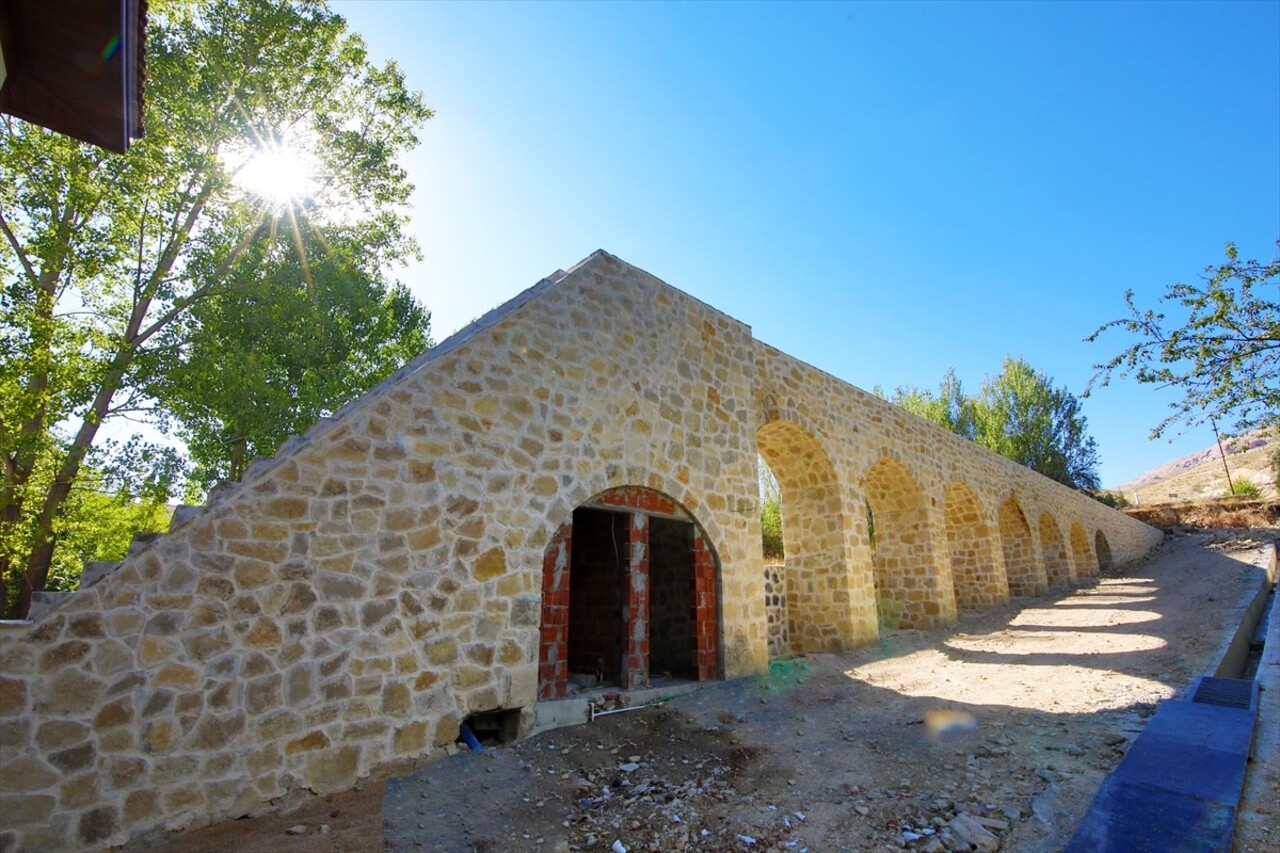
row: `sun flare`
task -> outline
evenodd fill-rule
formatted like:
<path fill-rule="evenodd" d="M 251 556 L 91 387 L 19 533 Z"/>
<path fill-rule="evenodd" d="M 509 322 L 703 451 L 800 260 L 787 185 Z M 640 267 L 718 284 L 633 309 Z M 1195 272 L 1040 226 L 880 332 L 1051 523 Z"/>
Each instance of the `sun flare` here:
<path fill-rule="evenodd" d="M 234 173 L 234 181 L 241 188 L 274 207 L 282 207 L 299 202 L 313 195 L 317 187 L 316 164 L 304 147 L 286 142 L 257 146 L 245 153 L 244 158 Z"/>

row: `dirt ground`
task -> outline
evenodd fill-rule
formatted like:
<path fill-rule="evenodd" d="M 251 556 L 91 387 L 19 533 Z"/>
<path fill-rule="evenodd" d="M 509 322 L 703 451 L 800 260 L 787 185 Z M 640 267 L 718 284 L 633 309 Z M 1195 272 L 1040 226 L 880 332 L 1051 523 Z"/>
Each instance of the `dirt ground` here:
<path fill-rule="evenodd" d="M 1056 592 L 964 618 L 946 630 L 889 632 L 879 643 L 843 656 L 823 655 L 773 664 L 768 675 L 715 685 L 657 705 L 536 736 L 509 746 L 454 756 L 387 785 L 385 820 L 383 783 L 311 802 L 295 812 L 207 826 L 161 848 L 166 853 L 396 851 L 765 851 L 982 850 L 1057 851 L 1067 842 L 1096 791 L 1161 700 L 1172 697 L 1215 664 L 1246 590 L 1255 589 L 1264 549 L 1280 532 L 1273 528 L 1172 534 L 1150 558 L 1106 574 L 1096 586 Z M 1238 851 L 1274 850 L 1280 839 L 1280 815 L 1255 824 Z"/>

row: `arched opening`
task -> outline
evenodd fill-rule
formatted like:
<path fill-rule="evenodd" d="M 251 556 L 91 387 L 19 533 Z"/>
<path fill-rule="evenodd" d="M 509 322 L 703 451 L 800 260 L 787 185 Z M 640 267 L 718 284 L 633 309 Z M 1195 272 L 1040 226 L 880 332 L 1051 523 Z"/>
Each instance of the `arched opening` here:
<path fill-rule="evenodd" d="M 957 609 L 971 611 L 990 607 L 1008 600 L 1008 587 L 1002 571 L 996 562 L 991 527 L 973 491 L 963 484 L 956 482 L 947 487 L 945 499 L 945 523 Z"/>
<path fill-rule="evenodd" d="M 791 653 L 785 582 L 785 553 L 781 507 L 781 490 L 776 478 L 762 456 L 758 456 L 758 480 L 761 506 L 762 551 L 763 549 L 768 651 L 771 659 L 785 657 Z"/>
<path fill-rule="evenodd" d="M 669 497 L 644 487 L 623 487 L 604 492 L 574 510 L 571 523 L 560 526 L 544 554 L 539 680 L 540 699 L 560 698 L 579 691 L 605 686 L 636 688 L 668 680 L 705 680 L 719 677 L 718 565 L 706 534 L 686 510 Z"/>
<path fill-rule="evenodd" d="M 1050 586 L 1069 585 L 1073 579 L 1071 560 L 1059 526 L 1051 514 L 1046 511 L 1041 514 L 1039 524 L 1041 546 L 1047 581 Z"/>
<path fill-rule="evenodd" d="M 1095 533 L 1095 549 L 1097 565 L 1099 571 L 1106 571 L 1113 567 L 1113 559 L 1107 538 L 1103 532 L 1100 530 Z"/>
<path fill-rule="evenodd" d="M 904 627 L 924 628 L 940 624 L 943 611 L 936 569 L 931 549 L 927 509 L 923 492 L 916 480 L 901 463 L 890 458 L 882 458 L 870 468 L 863 480 L 865 494 L 869 509 L 869 533 L 874 537 L 873 558 L 878 614 L 882 626 L 889 629 Z"/>
<path fill-rule="evenodd" d="M 1097 565 L 1091 553 L 1087 534 L 1084 528 L 1079 522 L 1074 522 L 1070 530 L 1070 540 L 1073 562 L 1075 567 L 1077 578 L 1097 577 Z"/>
<path fill-rule="evenodd" d="M 835 471 L 830 458 L 814 436 L 793 422 L 775 419 L 760 428 L 757 435 L 759 453 L 777 479 L 781 505 L 782 536 L 785 564 L 781 571 L 790 652 L 841 651 L 856 642 L 850 606 L 850 569 L 844 542 L 844 515 Z"/>
<path fill-rule="evenodd" d="M 1014 498 L 1010 497 L 1001 505 L 999 513 L 999 524 L 1008 588 L 1011 596 L 1029 596 L 1041 594 L 1047 590 L 1044 572 L 1037 559 L 1029 524 L 1020 506 Z"/>

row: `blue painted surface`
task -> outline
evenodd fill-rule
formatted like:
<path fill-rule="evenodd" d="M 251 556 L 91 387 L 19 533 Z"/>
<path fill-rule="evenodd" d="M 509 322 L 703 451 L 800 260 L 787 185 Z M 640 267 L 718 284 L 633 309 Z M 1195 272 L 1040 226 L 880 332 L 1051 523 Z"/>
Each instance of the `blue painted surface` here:
<path fill-rule="evenodd" d="M 1163 851 L 1230 851 L 1236 811 L 1242 789 L 1258 707 L 1257 686 L 1241 686 L 1249 704 L 1245 708 L 1191 701 L 1172 700 L 1164 702 L 1131 747 L 1122 762 L 1105 781 L 1065 851 L 1069 853 L 1141 853 Z M 1228 680 L 1203 678 L 1191 695 L 1196 696 L 1201 685 L 1221 685 Z"/>
<path fill-rule="evenodd" d="M 1199 853 L 1230 850 L 1235 814 L 1235 807 L 1166 789 L 1118 779 L 1113 775 L 1105 782 L 1076 834 L 1065 849 L 1065 853 L 1098 853 L 1105 851 L 1132 853 Z"/>

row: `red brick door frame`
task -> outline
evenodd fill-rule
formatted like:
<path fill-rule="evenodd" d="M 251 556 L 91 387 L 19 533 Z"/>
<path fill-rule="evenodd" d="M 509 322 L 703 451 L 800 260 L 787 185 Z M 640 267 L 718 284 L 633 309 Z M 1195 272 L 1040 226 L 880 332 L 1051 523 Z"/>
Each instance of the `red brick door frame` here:
<path fill-rule="evenodd" d="M 693 524 L 693 591 L 691 600 L 694 660 L 697 680 L 712 680 L 720 677 L 718 583 L 716 557 L 704 531 L 692 516 L 670 498 L 648 488 L 631 486 L 610 489 L 580 507 L 629 512 L 624 596 L 627 616 L 624 628 L 624 688 L 633 689 L 649 686 L 649 516 L 678 519 Z M 544 552 L 542 589 L 543 597 L 539 649 L 539 701 L 567 696 L 570 582 L 572 555 L 572 521 L 560 525 Z"/>

